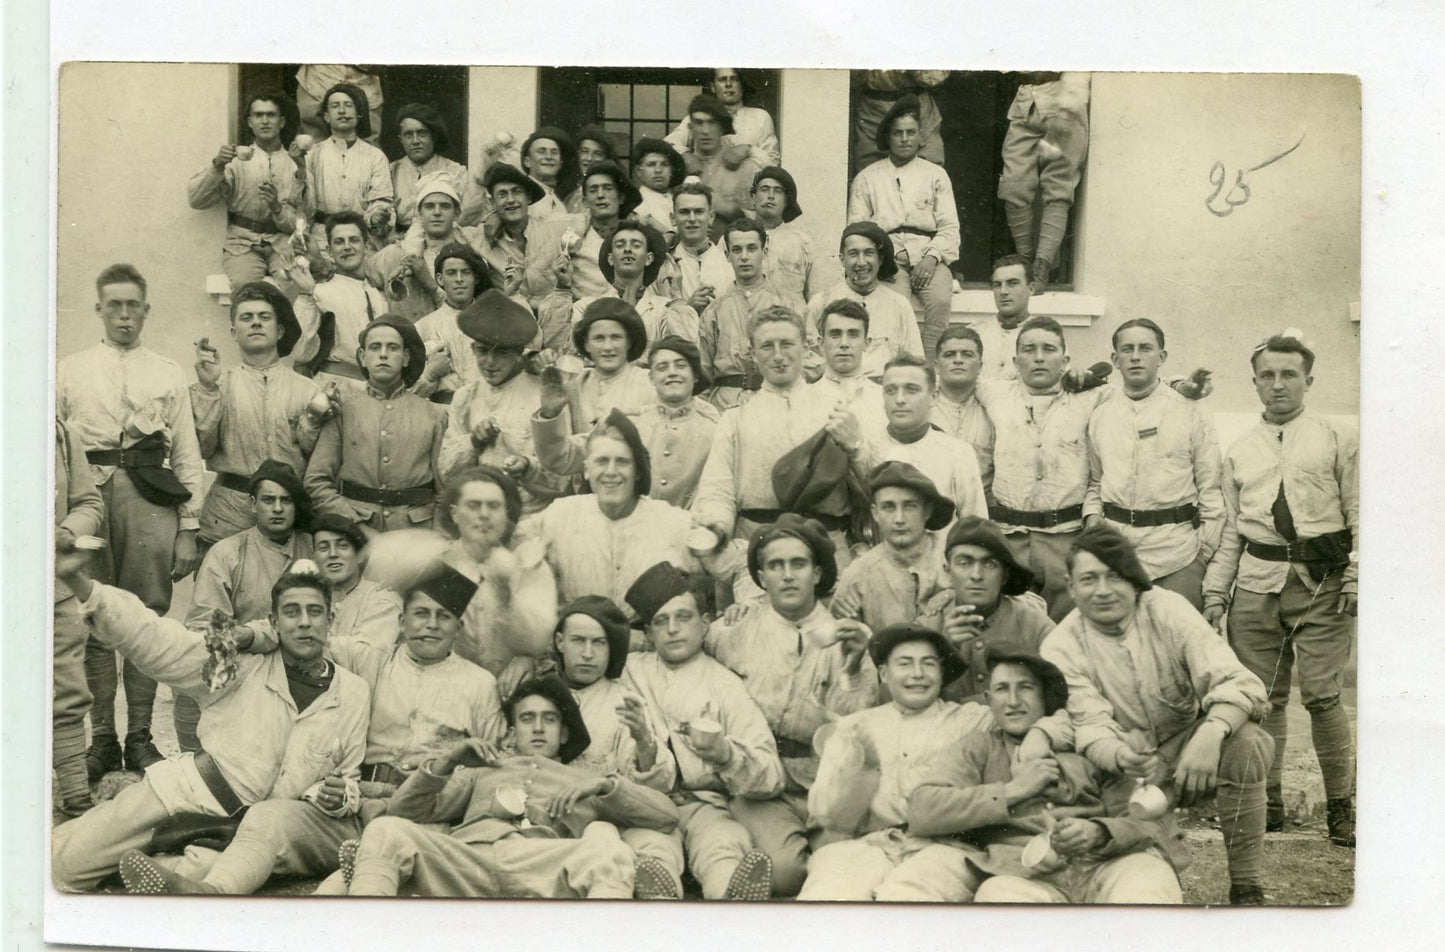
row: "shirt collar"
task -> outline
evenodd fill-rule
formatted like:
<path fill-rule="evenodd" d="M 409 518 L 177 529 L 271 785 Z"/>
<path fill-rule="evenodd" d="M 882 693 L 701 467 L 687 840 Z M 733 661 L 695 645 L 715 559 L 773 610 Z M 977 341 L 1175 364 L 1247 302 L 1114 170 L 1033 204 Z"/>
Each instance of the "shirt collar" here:
<path fill-rule="evenodd" d="M 762 383 L 761 390 L 785 397 L 790 398 L 804 389 L 807 385 L 806 381 L 800 373 L 800 376 L 787 388 L 780 388 L 766 381 Z"/>
<path fill-rule="evenodd" d="M 141 348 L 141 344 L 139 340 L 128 347 L 123 347 L 108 338 L 102 338 L 101 343 L 105 346 L 119 354 L 124 354 L 134 352 Z"/>

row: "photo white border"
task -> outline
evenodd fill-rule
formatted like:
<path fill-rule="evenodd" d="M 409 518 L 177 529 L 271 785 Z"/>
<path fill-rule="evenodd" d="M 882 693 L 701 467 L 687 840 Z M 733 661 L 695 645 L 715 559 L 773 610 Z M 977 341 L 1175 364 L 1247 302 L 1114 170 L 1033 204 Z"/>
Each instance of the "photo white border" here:
<path fill-rule="evenodd" d="M 4 320 L 0 325 L 4 388 L 4 695 L 4 885 L 6 949 L 39 947 L 45 829 L 46 639 L 45 511 L 35 503 L 50 496 L 46 364 L 54 303 L 54 109 L 58 63 L 73 59 L 679 65 L 720 60 L 758 66 L 941 66 L 978 69 L 1049 68 L 1357 73 L 1362 77 L 1364 113 L 1362 363 L 1363 551 L 1359 722 L 1361 839 L 1355 903 L 1341 910 L 1021 910 L 780 904 L 740 911 L 712 904 L 367 903 L 255 898 L 230 902 L 53 896 L 47 908 L 80 941 L 196 948 L 223 938 L 239 949 L 354 948 L 418 940 L 442 947 L 496 941 L 547 949 L 582 944 L 638 949 L 729 946 L 801 949 L 857 946 L 943 948 L 983 941 L 1064 944 L 1072 951 L 1146 942 L 1184 949 L 1269 941 L 1290 948 L 1340 949 L 1385 942 L 1395 951 L 1435 946 L 1445 887 L 1438 803 L 1442 656 L 1423 600 L 1403 594 L 1436 588 L 1442 505 L 1433 495 L 1445 428 L 1440 279 L 1442 96 L 1436 45 L 1445 34 L 1445 9 L 1427 0 L 1361 5 L 1351 0 L 1277 3 L 1219 0 L 1209 5 L 1121 1 L 1085 18 L 1067 4 L 1022 0 L 963 11 L 913 0 L 874 4 L 743 2 L 670 8 L 654 3 L 587 6 L 555 0 L 450 6 L 353 0 L 361 28 L 343 25 L 333 6 L 240 2 L 216 11 L 169 0 L 57 0 L 47 13 L 42 3 L 7 4 L 4 14 Z M 39 162 L 37 145 L 48 140 L 48 162 Z"/>

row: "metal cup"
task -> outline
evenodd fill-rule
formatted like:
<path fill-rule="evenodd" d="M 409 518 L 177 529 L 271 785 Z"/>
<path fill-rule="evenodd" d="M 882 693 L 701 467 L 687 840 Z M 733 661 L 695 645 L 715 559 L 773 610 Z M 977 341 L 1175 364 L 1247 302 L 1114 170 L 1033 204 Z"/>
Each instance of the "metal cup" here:
<path fill-rule="evenodd" d="M 1050 867 L 1058 864 L 1059 858 L 1052 845 L 1051 834 L 1044 832 L 1036 835 L 1030 839 L 1024 847 L 1020 856 L 1020 861 L 1023 866 L 1030 869 L 1041 867 Z"/>
<path fill-rule="evenodd" d="M 690 531 L 686 537 L 686 545 L 695 557 L 701 557 L 712 553 L 718 549 L 721 540 L 713 530 L 705 526 L 697 526 Z"/>
<path fill-rule="evenodd" d="M 294 141 L 297 146 L 304 151 L 308 151 L 314 146 L 314 138 L 309 134 L 302 133 L 295 136 Z"/>
<path fill-rule="evenodd" d="M 688 734 L 693 741 L 701 746 L 709 745 L 721 737 L 723 732 L 722 725 L 717 721 L 708 717 L 700 717 L 690 720 L 688 727 Z"/>
<path fill-rule="evenodd" d="M 250 160 L 254 155 L 255 150 L 254 146 L 248 145 L 240 145 L 235 148 L 236 157 L 244 161 Z"/>
<path fill-rule="evenodd" d="M 1139 781 L 1128 802 L 1128 813 L 1132 818 L 1140 820 L 1158 820 L 1169 811 L 1169 801 L 1167 795 L 1159 786 Z"/>
<path fill-rule="evenodd" d="M 500 812 L 509 817 L 517 817 L 524 814 L 527 800 L 527 794 L 525 788 L 518 784 L 504 784 L 498 786 L 494 793 L 494 801 Z"/>

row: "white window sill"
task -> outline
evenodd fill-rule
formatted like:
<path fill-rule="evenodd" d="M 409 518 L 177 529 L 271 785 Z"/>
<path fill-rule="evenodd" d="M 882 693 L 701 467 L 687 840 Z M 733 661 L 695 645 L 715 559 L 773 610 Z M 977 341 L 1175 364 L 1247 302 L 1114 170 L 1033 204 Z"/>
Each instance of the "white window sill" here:
<path fill-rule="evenodd" d="M 213 297 L 219 306 L 229 308 L 230 302 L 230 284 L 226 274 L 211 274 L 206 276 L 205 283 L 205 292 Z"/>
<path fill-rule="evenodd" d="M 1052 316 L 1063 326 L 1088 327 L 1105 314 L 1104 298 L 1062 291 L 1044 293 L 1030 298 L 1029 309 L 1031 314 Z M 953 322 L 970 324 L 996 317 L 997 311 L 992 292 L 987 290 L 969 289 L 954 291 L 951 309 Z"/>

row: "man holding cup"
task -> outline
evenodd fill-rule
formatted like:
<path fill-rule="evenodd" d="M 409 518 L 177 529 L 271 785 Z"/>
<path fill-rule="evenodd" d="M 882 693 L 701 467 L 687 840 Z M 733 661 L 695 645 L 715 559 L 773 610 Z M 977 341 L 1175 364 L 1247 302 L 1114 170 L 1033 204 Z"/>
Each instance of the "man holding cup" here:
<path fill-rule="evenodd" d="M 924 837 L 957 836 L 968 864 L 961 877 L 955 871 L 950 884 L 972 894 L 975 902 L 1180 903 L 1183 895 L 1176 871 L 1189 861 L 1170 813 L 1160 821 L 1119 815 L 1130 784 L 1115 783 L 1101 790 L 1101 770 L 1074 752 L 1035 758 L 1020 755 L 1020 742 L 1041 720 L 1063 709 L 1071 695 L 1063 673 L 1056 666 L 1029 652 L 992 651 L 987 655 L 989 727 L 965 734 L 960 743 L 938 751 L 909 798 L 906 819 L 910 835 Z"/>
<path fill-rule="evenodd" d="M 1086 528 L 1071 545 L 1066 563 L 1070 589 L 1077 608 L 1044 641 L 1041 654 L 1060 668 L 1067 678 L 1075 748 L 1099 768 L 1165 787 L 1171 800 L 1186 804 L 1215 795 L 1228 858 L 1231 904 L 1263 904 L 1262 872 L 1266 809 L 1265 783 L 1276 743 L 1258 724 L 1270 708 L 1263 682 L 1248 670 L 1183 596 L 1154 586 L 1129 542 L 1108 525 Z"/>
<path fill-rule="evenodd" d="M 276 90 L 254 94 L 245 103 L 242 116 L 250 142 L 242 145 L 223 144 L 207 167 L 191 178 L 187 188 L 190 207 L 199 210 L 224 202 L 227 210 L 227 227 L 222 249 L 221 267 L 233 288 L 271 276 L 280 280 L 285 272 L 278 257 L 288 254 L 287 243 L 299 217 L 304 217 L 307 185 L 304 148 L 295 142 L 299 121 L 298 109 L 291 99 Z"/>
<path fill-rule="evenodd" d="M 366 94 L 353 83 L 339 82 L 329 88 L 321 98 L 318 116 L 329 130 L 329 136 L 316 143 L 306 155 L 306 172 L 310 182 L 312 202 L 314 207 L 312 237 L 318 243 L 322 240 L 324 227 L 331 216 L 344 211 L 356 212 L 364 217 L 372 248 L 380 247 L 390 235 L 394 194 L 389 165 L 384 153 L 368 140 L 372 134 L 370 107 Z"/>

